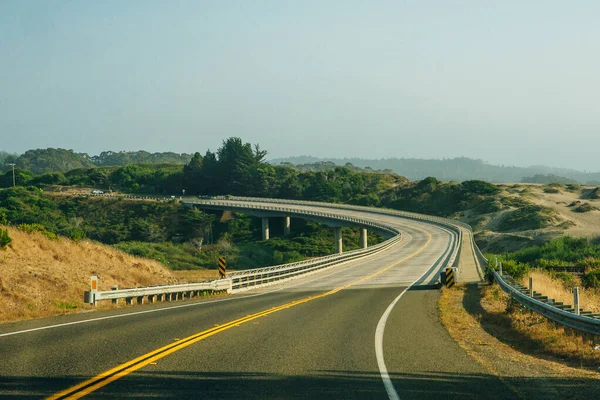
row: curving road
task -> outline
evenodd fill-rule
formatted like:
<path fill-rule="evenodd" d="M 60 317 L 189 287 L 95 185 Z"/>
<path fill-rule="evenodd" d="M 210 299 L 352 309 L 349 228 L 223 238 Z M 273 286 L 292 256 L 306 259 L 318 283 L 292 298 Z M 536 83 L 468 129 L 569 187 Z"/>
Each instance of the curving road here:
<path fill-rule="evenodd" d="M 278 285 L 221 298 L 149 305 L 109 311 L 102 311 L 0 326 L 0 397 L 109 398 L 141 398 L 156 397 L 221 399 L 370 398 L 513 398 L 498 379 L 486 372 L 452 341 L 438 321 L 436 303 L 439 292 L 432 286 L 449 255 L 456 235 L 449 230 L 421 222 L 364 212 L 315 207 L 285 205 L 291 207 L 338 213 L 384 222 L 402 229 L 403 241 L 384 252 L 342 264 L 315 274 Z"/>

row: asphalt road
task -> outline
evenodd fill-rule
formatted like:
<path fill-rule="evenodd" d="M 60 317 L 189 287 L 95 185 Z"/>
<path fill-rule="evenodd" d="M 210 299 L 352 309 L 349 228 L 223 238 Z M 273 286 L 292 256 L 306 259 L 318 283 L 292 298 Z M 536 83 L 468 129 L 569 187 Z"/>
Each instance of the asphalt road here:
<path fill-rule="evenodd" d="M 448 231 L 419 222 L 395 219 L 405 239 L 388 251 L 280 285 L 220 298 L 139 306 L 0 326 L 0 397 L 47 397 L 87 381 L 86 386 L 65 394 L 85 395 L 91 398 L 236 398 L 279 399 L 302 398 L 394 398 L 396 392 L 401 399 L 440 398 L 514 398 L 499 380 L 488 374 L 451 340 L 437 318 L 436 301 L 439 291 L 431 286 L 450 251 L 452 235 Z M 118 366 L 123 366 L 102 378 L 93 378 Z M 377 352 L 378 332 L 381 352 Z M 411 290 L 404 290 L 416 281 Z"/>

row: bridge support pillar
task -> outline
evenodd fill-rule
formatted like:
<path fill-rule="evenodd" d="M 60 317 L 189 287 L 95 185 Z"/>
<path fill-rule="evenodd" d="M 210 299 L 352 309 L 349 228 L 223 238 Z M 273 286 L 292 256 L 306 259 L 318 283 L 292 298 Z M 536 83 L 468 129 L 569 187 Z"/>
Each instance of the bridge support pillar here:
<path fill-rule="evenodd" d="M 285 216 L 287 217 L 284 217 L 284 236 L 288 236 L 290 235 L 291 227 L 291 219 L 289 216 Z"/>
<path fill-rule="evenodd" d="M 336 227 L 335 229 L 334 227 L 335 245 L 335 253 L 338 254 L 342 254 L 343 250 L 342 241 L 342 234 L 341 227 Z"/>
<path fill-rule="evenodd" d="M 267 217 L 263 217 L 265 218 L 262 218 L 262 240 L 269 240 L 269 220 Z"/>
<path fill-rule="evenodd" d="M 368 247 L 367 242 L 368 237 L 367 234 L 367 229 L 365 228 L 360 228 L 360 236 L 359 243 L 360 247 L 364 249 Z"/>

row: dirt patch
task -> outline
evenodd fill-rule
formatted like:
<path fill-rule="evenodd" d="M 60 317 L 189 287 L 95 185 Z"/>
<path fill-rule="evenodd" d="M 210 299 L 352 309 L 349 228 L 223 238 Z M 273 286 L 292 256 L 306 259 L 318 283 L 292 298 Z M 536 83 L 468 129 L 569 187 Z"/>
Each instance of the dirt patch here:
<path fill-rule="evenodd" d="M 543 317 L 513 308 L 507 312 L 508 297 L 496 286 L 491 286 L 480 289 L 475 284 L 467 286 L 458 287 L 454 290 L 444 290 L 439 301 L 439 308 L 441 321 L 458 344 L 491 373 L 497 376 L 521 398 L 563 399 L 568 398 L 600 398 L 600 374 L 596 372 L 600 362 L 600 352 L 595 352 L 591 343 L 577 336 L 568 334 L 561 328 L 556 328 Z"/>

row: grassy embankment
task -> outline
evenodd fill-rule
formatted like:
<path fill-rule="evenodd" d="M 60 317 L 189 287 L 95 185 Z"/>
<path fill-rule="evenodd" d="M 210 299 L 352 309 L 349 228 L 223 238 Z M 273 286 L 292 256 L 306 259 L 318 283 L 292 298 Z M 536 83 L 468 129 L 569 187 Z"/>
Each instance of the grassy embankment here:
<path fill-rule="evenodd" d="M 89 307 L 83 304 L 83 292 L 89 289 L 89 276 L 96 275 L 100 277 L 100 290 L 109 290 L 111 286 L 132 287 L 181 282 L 187 280 L 155 261 L 131 256 L 109 246 L 86 240 L 75 241 L 62 237 L 50 238 L 42 232 L 27 233 L 15 228 L 7 227 L 12 241 L 4 250 L 0 250 L 0 322 L 51 316 L 77 311 Z M 211 276 L 217 273 L 210 271 Z M 102 307 L 110 307 L 105 303 Z"/>
<path fill-rule="evenodd" d="M 476 284 L 443 291 L 438 303 L 441 321 L 455 341 L 490 373 L 498 377 L 515 392 L 516 398 L 538 398 L 552 399 L 575 398 L 595 398 L 600 395 L 600 375 L 597 371 L 600 361 L 600 352 L 594 350 L 593 343 L 556 326 L 538 315 L 522 309 L 516 305 L 495 285 L 478 288 Z"/>

